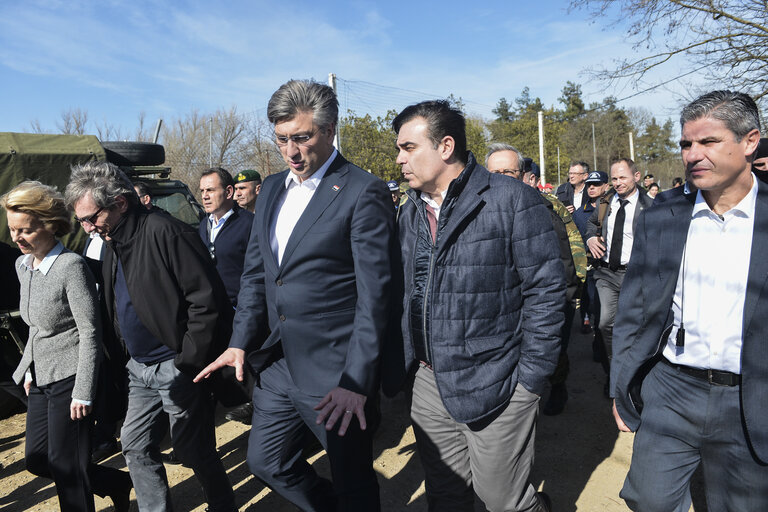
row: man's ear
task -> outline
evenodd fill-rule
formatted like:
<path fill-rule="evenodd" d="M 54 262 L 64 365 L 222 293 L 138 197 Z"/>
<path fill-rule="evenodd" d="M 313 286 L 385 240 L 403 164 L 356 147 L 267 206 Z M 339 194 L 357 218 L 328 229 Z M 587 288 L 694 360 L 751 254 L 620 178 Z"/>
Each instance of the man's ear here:
<path fill-rule="evenodd" d="M 756 154 L 760 141 L 760 133 L 758 129 L 754 129 L 745 136 L 743 140 L 746 142 L 745 149 L 745 156 L 749 157 L 750 156 Z"/>
<path fill-rule="evenodd" d="M 232 199 L 234 195 L 234 187 L 230 185 L 229 184 L 226 188 L 225 186 L 226 198 L 228 199 Z"/>
<path fill-rule="evenodd" d="M 450 136 L 445 136 L 441 141 L 439 146 L 441 157 L 445 162 L 449 161 L 454 154 L 455 148 L 455 140 Z"/>
<path fill-rule="evenodd" d="M 128 211 L 129 207 L 129 203 L 127 199 L 126 199 L 124 195 L 119 195 L 116 199 L 116 205 L 118 210 L 122 213 L 124 213 Z"/>

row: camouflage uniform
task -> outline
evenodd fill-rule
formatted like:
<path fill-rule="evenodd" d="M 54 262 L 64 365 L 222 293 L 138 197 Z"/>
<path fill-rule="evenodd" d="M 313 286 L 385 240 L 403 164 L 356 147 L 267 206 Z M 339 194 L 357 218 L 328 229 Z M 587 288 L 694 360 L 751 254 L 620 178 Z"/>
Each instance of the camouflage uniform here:
<path fill-rule="evenodd" d="M 562 202 L 556 196 L 543 192 L 543 196 L 552 203 L 555 211 L 563 221 L 566 227 L 575 268 L 579 281 L 583 284 L 586 278 L 587 268 L 587 258 L 585 246 L 581 235 L 570 213 Z"/>

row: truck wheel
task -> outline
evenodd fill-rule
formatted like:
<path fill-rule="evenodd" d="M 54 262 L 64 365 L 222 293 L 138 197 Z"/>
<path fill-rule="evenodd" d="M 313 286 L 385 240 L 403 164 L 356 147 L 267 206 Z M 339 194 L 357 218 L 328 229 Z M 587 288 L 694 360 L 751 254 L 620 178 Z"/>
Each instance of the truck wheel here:
<path fill-rule="evenodd" d="M 165 159 L 165 155 L 164 146 L 160 144 L 141 142 L 105 141 L 100 143 L 104 148 L 109 162 L 119 166 L 145 166 L 160 165 L 164 163 Z"/>

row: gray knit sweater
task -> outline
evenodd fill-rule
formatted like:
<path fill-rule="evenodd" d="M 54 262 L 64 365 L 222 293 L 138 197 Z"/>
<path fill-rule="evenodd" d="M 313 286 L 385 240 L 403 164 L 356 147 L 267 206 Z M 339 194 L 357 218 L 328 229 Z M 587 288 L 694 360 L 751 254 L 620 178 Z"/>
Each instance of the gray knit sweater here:
<path fill-rule="evenodd" d="M 29 326 L 29 337 L 22 359 L 13 376 L 16 383 L 21 383 L 27 370 L 34 361 L 35 385 L 42 386 L 76 375 L 72 398 L 91 402 L 95 398 L 96 376 L 101 355 L 100 346 L 100 323 L 95 281 L 83 258 L 65 249 L 55 260 L 46 275 L 38 270 L 30 270 L 23 262 L 25 255 L 16 260 L 17 275 L 21 284 L 20 312 L 22 318 Z"/>

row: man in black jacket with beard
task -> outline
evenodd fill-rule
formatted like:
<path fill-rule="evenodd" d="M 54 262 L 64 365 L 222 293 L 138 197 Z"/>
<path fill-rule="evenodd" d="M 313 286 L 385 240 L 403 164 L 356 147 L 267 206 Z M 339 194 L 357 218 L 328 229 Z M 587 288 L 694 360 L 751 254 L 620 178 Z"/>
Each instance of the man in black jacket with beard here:
<path fill-rule="evenodd" d="M 172 509 L 170 493 L 159 447 L 166 430 L 164 415 L 169 415 L 172 447 L 182 463 L 193 469 L 201 484 L 211 511 L 236 511 L 232 488 L 216 451 L 212 400 L 209 388 L 192 383 L 192 377 L 218 354 L 229 339 L 233 311 L 222 283 L 196 230 L 168 215 L 153 213 L 141 207 L 131 182 L 116 166 L 105 162 L 90 162 L 73 168 L 66 196 L 81 224 L 99 233 L 108 244 L 103 264 L 104 296 L 108 319 L 129 357 L 126 365 L 129 377 L 128 409 L 121 433 L 123 451 L 135 488 L 140 511 L 163 511 Z"/>

